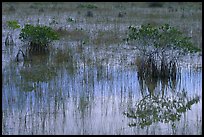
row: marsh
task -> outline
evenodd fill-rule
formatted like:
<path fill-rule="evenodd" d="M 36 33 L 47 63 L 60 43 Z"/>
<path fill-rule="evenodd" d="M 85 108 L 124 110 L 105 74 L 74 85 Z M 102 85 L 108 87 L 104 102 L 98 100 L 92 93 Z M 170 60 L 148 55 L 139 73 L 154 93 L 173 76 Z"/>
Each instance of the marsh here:
<path fill-rule="evenodd" d="M 138 52 L 133 45 L 128 44 L 123 40 L 126 38 L 128 27 L 132 25 L 140 25 L 148 23 L 156 25 L 161 25 L 167 23 L 179 29 L 187 36 L 191 36 L 194 44 L 198 47 L 202 49 L 202 3 L 192 3 L 187 2 L 179 3 L 162 2 L 159 4 L 155 4 L 143 2 L 127 3 L 95 2 L 67 2 L 69 3 L 51 2 L 47 3 L 43 2 L 3 2 L 2 5 L 2 134 L 7 135 L 30 135 L 37 134 L 50 135 L 69 134 L 90 135 L 94 134 L 129 135 L 154 135 L 161 134 L 165 135 L 180 134 L 185 135 L 189 134 L 198 135 L 202 135 L 202 53 L 185 56 L 179 63 L 179 71 L 180 75 L 173 80 L 166 80 L 158 79 L 153 81 L 139 76 L 137 65 L 137 58 Z M 50 50 L 49 54 L 32 56 L 32 60 L 15 62 L 15 58 L 20 48 L 23 51 L 25 43 L 19 40 L 19 35 L 22 29 L 17 29 L 12 33 L 13 45 L 6 46 L 5 42 L 7 35 L 10 31 L 5 23 L 10 20 L 17 20 L 22 28 L 26 23 L 46 25 L 51 27 L 60 33 L 61 38 L 50 45 Z"/>

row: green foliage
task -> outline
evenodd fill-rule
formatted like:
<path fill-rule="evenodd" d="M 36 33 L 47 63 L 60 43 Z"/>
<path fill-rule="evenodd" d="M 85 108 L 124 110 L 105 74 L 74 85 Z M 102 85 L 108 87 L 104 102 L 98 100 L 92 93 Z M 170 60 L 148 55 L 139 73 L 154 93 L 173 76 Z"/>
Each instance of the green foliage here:
<path fill-rule="evenodd" d="M 171 78 L 175 79 L 176 75 L 180 73 L 177 73 L 177 61 L 183 56 L 186 54 L 201 51 L 199 48 L 195 47 L 191 41 L 191 38 L 184 36 L 181 31 L 167 24 L 158 27 L 148 24 L 146 25 L 141 25 L 143 26 L 139 27 L 130 26 L 129 28 L 127 40 L 128 42 L 132 42 L 134 46 L 138 49 L 139 53 L 138 54 L 138 61 L 137 65 L 138 69 L 138 74 L 142 77 L 146 77 L 155 79 L 158 78 Z"/>
<path fill-rule="evenodd" d="M 147 25 L 143 25 L 139 28 L 132 26 L 129 27 L 128 36 L 127 40 L 130 41 L 136 40 L 139 44 L 140 42 L 140 46 L 147 46 L 156 49 L 168 50 L 171 49 L 176 50 L 174 49 L 180 50 L 186 52 L 196 52 L 200 51 L 200 49 L 194 46 L 192 42 L 191 43 L 191 38 L 184 36 L 181 31 L 167 24 L 163 25 L 160 27 L 156 27 L 152 25 L 148 24 Z"/>
<path fill-rule="evenodd" d="M 20 28 L 20 27 L 19 23 L 15 20 L 11 21 L 7 21 L 6 23 L 9 28 L 13 30 Z"/>
<path fill-rule="evenodd" d="M 99 8 L 95 5 L 93 4 L 80 4 L 76 7 L 78 8 L 82 8 L 93 9 Z"/>
<path fill-rule="evenodd" d="M 163 7 L 163 3 L 161 2 L 150 2 L 148 6 L 149 7 L 155 8 L 156 6 L 156 8 L 159 7 Z"/>
<path fill-rule="evenodd" d="M 59 38 L 59 37 L 57 33 L 50 27 L 46 26 L 41 26 L 39 25 L 35 26 L 28 24 L 26 24 L 24 28 L 21 31 L 19 39 L 20 39 L 24 42 L 29 42 L 30 44 L 32 43 L 33 45 L 46 46 L 52 42 L 52 41 L 60 39 Z"/>

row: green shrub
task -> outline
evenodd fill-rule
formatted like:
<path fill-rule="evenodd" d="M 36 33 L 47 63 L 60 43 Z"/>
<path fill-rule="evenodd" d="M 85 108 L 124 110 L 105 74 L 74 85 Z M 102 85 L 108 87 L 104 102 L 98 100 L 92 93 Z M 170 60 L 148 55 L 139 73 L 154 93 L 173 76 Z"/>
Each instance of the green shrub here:
<path fill-rule="evenodd" d="M 68 22 L 76 22 L 76 20 L 70 17 L 65 20 Z"/>
<path fill-rule="evenodd" d="M 20 27 L 19 23 L 15 20 L 10 20 L 12 21 L 7 21 L 6 23 L 8 28 L 10 29 L 8 33 L 7 34 L 5 41 L 5 45 L 7 46 L 14 45 L 14 40 L 12 35 L 15 29 L 21 28 Z"/>
<path fill-rule="evenodd" d="M 78 8 L 82 8 L 93 9 L 99 8 L 95 5 L 93 4 L 80 4 L 76 7 Z"/>
<path fill-rule="evenodd" d="M 194 46 L 192 42 L 190 37 L 187 37 L 182 34 L 182 32 L 175 28 L 170 26 L 167 24 L 163 25 L 160 27 L 156 27 L 152 25 L 148 24 L 147 25 L 143 25 L 139 28 L 132 26 L 129 27 L 128 36 L 127 40 L 134 41 L 136 41 L 141 45 L 137 46 L 138 49 L 142 47 L 141 46 L 147 47 L 149 48 L 160 49 L 164 51 L 169 49 L 174 50 L 180 50 L 180 52 L 189 52 L 191 53 L 200 51 L 200 49 Z"/>
<path fill-rule="evenodd" d="M 140 26 L 142 27 L 129 26 L 127 41 L 132 42 L 135 47 L 139 50 L 139 61 L 140 59 L 138 66 L 139 72 L 140 74 L 145 76 L 146 77 L 150 75 L 155 78 L 160 77 L 175 77 L 177 68 L 177 61 L 186 54 L 201 51 L 199 48 L 195 47 L 191 41 L 191 38 L 187 37 L 182 34 L 182 32 L 177 29 L 166 24 L 159 27 L 154 26 L 149 24 L 145 25 Z"/>
<path fill-rule="evenodd" d="M 86 16 L 89 17 L 93 17 L 93 12 L 91 11 L 87 11 Z"/>
<path fill-rule="evenodd" d="M 41 26 L 39 25 L 35 26 L 28 24 L 26 24 L 24 28 L 21 31 L 19 39 L 24 42 L 28 42 L 32 51 L 32 49 L 36 51 L 37 51 L 41 50 L 45 48 L 52 42 L 59 39 L 58 33 L 54 31 L 51 27 L 45 26 Z"/>
<path fill-rule="evenodd" d="M 9 28 L 13 30 L 18 29 L 16 28 L 20 28 L 20 27 L 19 23 L 15 20 L 11 21 L 7 21 L 6 23 Z"/>
<path fill-rule="evenodd" d="M 161 2 L 150 2 L 148 6 L 149 7 L 154 7 L 152 8 L 157 7 L 163 7 L 163 3 Z"/>

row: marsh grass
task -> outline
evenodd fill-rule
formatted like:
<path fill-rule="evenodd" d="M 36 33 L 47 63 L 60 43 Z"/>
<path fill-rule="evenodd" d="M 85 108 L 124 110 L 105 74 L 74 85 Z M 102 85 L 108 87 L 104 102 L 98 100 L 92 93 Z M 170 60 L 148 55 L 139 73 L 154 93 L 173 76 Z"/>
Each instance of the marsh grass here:
<path fill-rule="evenodd" d="M 193 134 L 200 134 L 202 130 L 202 117 L 199 112 L 202 110 L 201 103 L 193 107 L 191 111 L 185 112 L 188 117 L 182 118 L 176 125 L 179 129 L 173 133 L 170 123 L 156 123 L 144 129 L 138 128 L 128 128 L 128 119 L 121 115 L 123 110 L 130 106 L 134 106 L 136 100 L 140 99 L 149 94 L 155 95 L 172 96 L 182 88 L 189 89 L 188 94 L 193 97 L 196 94 L 200 94 L 201 77 L 202 71 L 198 70 L 189 74 L 180 71 L 184 78 L 183 83 L 173 79 L 169 79 L 142 77 L 138 76 L 137 67 L 142 64 L 136 60 L 138 53 L 134 47 L 126 43 L 121 39 L 125 38 L 128 26 L 135 24 L 138 25 L 149 23 L 157 25 L 168 23 L 172 26 L 185 30 L 185 34 L 190 35 L 190 31 L 193 31 L 192 36 L 197 46 L 202 46 L 201 30 L 202 16 L 202 10 L 199 9 L 200 4 L 192 3 L 188 4 L 196 7 L 177 3 L 165 3 L 162 8 L 148 8 L 149 3 L 140 2 L 138 3 L 106 3 L 102 2 L 90 3 L 99 7 L 94 9 L 80 8 L 76 8 L 80 3 L 36 3 L 31 2 L 27 3 L 13 3 L 15 6 L 15 11 L 8 11 L 9 3 L 2 2 L 2 26 L 5 26 L 7 20 L 13 20 L 17 18 L 22 26 L 28 21 L 32 24 L 36 24 L 38 19 L 40 19 L 40 24 L 49 25 L 50 19 L 55 18 L 58 24 L 51 26 L 61 34 L 61 39 L 53 44 L 47 57 L 32 56 L 33 60 L 23 62 L 23 65 L 11 61 L 4 57 L 2 76 L 3 93 L 2 104 L 2 112 L 3 116 L 2 121 L 2 134 L 107 134 Z M 94 15 L 92 18 L 85 16 L 88 10 L 92 11 Z M 72 17 L 77 22 L 67 22 L 67 17 Z M 118 17 L 120 11 L 127 13 L 122 17 Z M 184 17 L 181 18 L 183 11 L 177 7 L 184 7 Z M 173 11 L 169 12 L 168 7 L 173 6 Z M 2 40 L 5 41 L 6 36 L 3 32 Z M 22 43 L 15 39 L 19 47 Z M 45 11 L 39 13 L 40 8 Z M 32 4 L 35 8 L 29 8 Z M 4 33 L 6 28 L 2 27 Z M 190 14 L 189 10 L 195 14 Z M 84 45 L 82 41 L 86 41 Z M 16 37 L 19 34 L 15 33 Z M 184 64 L 183 68 L 187 67 Z M 191 77 L 195 74 L 197 76 Z"/>
<path fill-rule="evenodd" d="M 114 3 L 88 3 L 85 5 L 94 5 L 99 8 L 90 9 L 95 16 L 92 18 L 85 17 L 82 13 L 86 13 L 89 9 L 85 8 L 76 8 L 80 5 L 84 5 L 84 3 L 50 3 L 52 4 L 44 3 L 39 3 L 24 3 L 18 4 L 18 6 L 21 6 L 23 10 L 27 10 L 29 8 L 25 8 L 32 5 L 36 7 L 33 12 L 26 12 L 31 15 L 36 10 L 37 12 L 40 8 L 47 11 L 51 13 L 56 13 L 60 12 L 65 14 L 69 11 L 69 15 L 73 15 L 73 17 L 77 17 L 77 20 L 81 20 L 84 18 L 85 21 L 93 25 L 98 22 L 104 22 L 108 19 L 108 23 L 113 23 L 117 21 L 119 25 L 126 22 L 127 26 L 132 24 L 136 24 L 140 25 L 144 23 L 149 23 L 153 22 L 160 25 L 161 24 L 168 23 L 173 26 L 175 26 L 183 30 L 187 30 L 192 26 L 200 26 L 202 13 L 202 10 L 200 10 L 200 5 L 202 8 L 202 4 L 198 3 L 168 3 L 164 2 L 162 7 L 158 8 L 150 8 L 148 7 L 150 3 L 123 3 L 125 4 L 119 3 L 120 4 Z M 194 35 L 195 39 L 194 40 L 199 47 L 203 47 L 200 41 L 202 41 L 201 37 L 202 33 L 197 29 L 202 30 L 197 27 L 192 27 L 192 31 Z M 119 13 L 127 13 L 123 17 L 118 20 Z M 7 5 L 2 9 L 5 10 L 10 4 L 6 3 L 3 5 Z M 170 12 L 168 7 L 172 7 L 173 9 L 177 9 L 177 11 L 174 10 Z M 62 19 L 65 17 L 61 16 L 63 17 L 59 20 L 62 25 L 64 21 Z M 75 25 L 71 25 L 74 27 L 76 26 L 81 22 L 76 22 Z M 117 30 L 116 29 L 117 33 L 123 33 Z M 82 14 L 77 14 L 78 11 Z M 62 35 L 67 33 L 62 32 Z M 185 16 L 182 19 L 181 16 Z M 58 7 L 56 8 L 53 10 L 54 7 Z M 16 11 L 18 14 L 18 9 Z M 42 15 L 46 13 L 43 12 Z M 191 31 L 186 32 L 190 33 Z"/>
<path fill-rule="evenodd" d="M 68 38 L 75 41 L 79 40 L 88 39 L 89 37 L 89 36 L 86 31 L 85 31 L 81 28 L 79 29 L 77 28 L 73 30 L 68 30 L 64 28 L 60 27 L 59 29 L 56 29 L 56 32 L 62 37 Z"/>
<path fill-rule="evenodd" d="M 108 30 L 109 31 L 99 31 L 97 36 L 93 39 L 93 44 L 100 45 L 103 43 L 107 45 L 115 44 L 117 43 L 121 43 L 122 41 L 121 37 L 116 34 L 112 31 Z"/>
<path fill-rule="evenodd" d="M 67 50 L 68 51 L 64 50 L 61 50 L 61 49 L 57 51 L 56 52 L 55 57 L 54 58 L 56 62 L 57 63 L 72 62 L 73 60 L 73 56 L 71 52 Z"/>

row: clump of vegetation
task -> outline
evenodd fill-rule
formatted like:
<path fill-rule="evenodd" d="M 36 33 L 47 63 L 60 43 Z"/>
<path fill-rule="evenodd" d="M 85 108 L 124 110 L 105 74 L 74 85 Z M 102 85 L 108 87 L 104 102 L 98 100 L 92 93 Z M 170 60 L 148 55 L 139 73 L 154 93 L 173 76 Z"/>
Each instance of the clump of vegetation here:
<path fill-rule="evenodd" d="M 29 8 L 33 9 L 37 9 L 38 7 L 35 5 L 30 5 Z"/>
<path fill-rule="evenodd" d="M 65 20 L 68 22 L 76 22 L 76 20 L 70 17 Z"/>
<path fill-rule="evenodd" d="M 37 11 L 42 12 L 44 12 L 44 10 L 45 9 L 41 8 Z"/>
<path fill-rule="evenodd" d="M 55 18 L 56 17 L 53 17 L 50 23 L 49 24 L 49 25 L 53 25 L 54 26 L 58 24 L 59 24 Z"/>
<path fill-rule="evenodd" d="M 115 32 L 110 30 L 106 30 L 108 31 L 98 31 L 98 32 L 93 40 L 93 44 L 95 45 L 99 45 L 104 43 L 106 45 L 114 44 L 122 42 L 119 35 L 115 34 Z"/>
<path fill-rule="evenodd" d="M 7 34 L 7 36 L 5 40 L 5 44 L 6 46 L 11 45 L 15 44 L 14 43 L 14 41 L 12 35 L 15 29 L 21 28 L 20 27 L 19 23 L 15 20 L 11 20 L 13 21 L 8 21 L 6 22 L 7 26 L 9 29 L 10 30 Z"/>
<path fill-rule="evenodd" d="M 29 44 L 29 51 L 32 52 L 36 52 L 47 51 L 48 49 L 48 45 L 55 40 L 58 40 L 59 38 L 59 37 L 58 33 L 54 31 L 51 27 L 46 26 L 42 26 L 38 25 L 36 26 L 28 24 L 26 24 L 24 28 L 21 31 L 19 39 L 21 39 L 21 41 L 26 42 Z"/>
<path fill-rule="evenodd" d="M 163 3 L 161 2 L 151 2 L 151 4 L 150 2 L 148 6 L 151 7 L 163 7 Z"/>
<path fill-rule="evenodd" d="M 87 32 L 82 29 L 84 28 L 77 28 L 73 30 L 68 30 L 65 28 L 61 27 L 58 29 L 56 29 L 56 31 L 60 37 L 67 37 L 72 40 L 80 41 L 86 39 L 90 38 L 89 37 L 87 33 L 85 33 Z"/>
<path fill-rule="evenodd" d="M 95 5 L 93 4 L 80 4 L 76 7 L 78 8 L 82 8 L 93 9 L 99 8 Z"/>
<path fill-rule="evenodd" d="M 9 11 L 14 12 L 15 12 L 16 9 L 15 9 L 13 5 L 12 4 L 9 8 Z"/>
<path fill-rule="evenodd" d="M 123 17 L 128 13 L 124 12 L 119 12 L 118 17 L 121 18 Z"/>
<path fill-rule="evenodd" d="M 11 21 L 7 21 L 7 25 L 10 29 L 14 30 L 18 28 L 20 28 L 20 27 L 19 23 L 15 20 Z"/>
<path fill-rule="evenodd" d="M 183 35 L 182 32 L 177 29 L 166 24 L 159 27 L 154 26 L 149 24 L 145 25 L 143 25 L 140 27 L 130 26 L 129 28 L 127 41 L 133 43 L 135 47 L 139 50 L 138 60 L 137 61 L 138 73 L 141 77 L 162 78 L 175 78 L 176 76 L 178 60 L 183 56 L 186 54 L 200 51 L 200 49 L 194 46 L 190 38 Z"/>
<path fill-rule="evenodd" d="M 93 17 L 93 12 L 91 11 L 87 11 L 86 16 L 89 17 Z"/>

